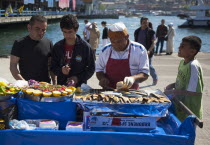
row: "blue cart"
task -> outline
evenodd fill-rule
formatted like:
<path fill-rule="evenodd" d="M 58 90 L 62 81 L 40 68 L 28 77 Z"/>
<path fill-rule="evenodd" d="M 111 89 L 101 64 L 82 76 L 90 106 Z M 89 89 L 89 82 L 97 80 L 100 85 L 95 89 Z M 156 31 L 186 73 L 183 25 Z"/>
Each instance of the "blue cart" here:
<path fill-rule="evenodd" d="M 170 144 L 189 145 L 193 145 L 195 140 L 196 133 L 195 132 L 195 122 L 200 125 L 203 123 L 194 116 L 190 115 L 181 123 L 174 114 L 169 112 L 166 117 L 164 117 L 157 122 L 157 127 L 154 129 L 147 132 L 123 132 L 93 131 L 71 131 L 59 130 L 55 131 L 49 130 L 15 130 L 9 129 L 0 131 L 0 145 L 141 145 L 166 145 Z M 17 99 L 18 113 L 18 119 L 49 119 L 58 120 L 63 129 L 68 120 L 75 121 L 76 117 L 76 104 L 72 102 L 67 101 L 61 102 L 39 102 L 23 99 Z"/>

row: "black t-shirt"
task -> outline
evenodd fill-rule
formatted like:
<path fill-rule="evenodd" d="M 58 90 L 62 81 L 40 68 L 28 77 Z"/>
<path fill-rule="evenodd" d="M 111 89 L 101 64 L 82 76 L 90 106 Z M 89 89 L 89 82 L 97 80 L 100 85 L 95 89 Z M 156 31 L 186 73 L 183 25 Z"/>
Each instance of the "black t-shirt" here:
<path fill-rule="evenodd" d="M 19 63 L 19 67 L 20 73 L 25 80 L 33 79 L 37 81 L 41 81 L 50 82 L 49 74 L 48 69 L 48 59 L 51 55 L 51 50 L 53 46 L 52 42 L 46 38 L 42 38 L 44 39 L 38 41 L 34 40 L 33 40 L 28 36 L 27 36 L 17 40 L 15 40 L 15 41 L 12 48 L 11 54 L 20 58 Z"/>
<path fill-rule="evenodd" d="M 104 27 L 102 35 L 102 39 L 108 39 L 108 28 L 106 27 Z"/>

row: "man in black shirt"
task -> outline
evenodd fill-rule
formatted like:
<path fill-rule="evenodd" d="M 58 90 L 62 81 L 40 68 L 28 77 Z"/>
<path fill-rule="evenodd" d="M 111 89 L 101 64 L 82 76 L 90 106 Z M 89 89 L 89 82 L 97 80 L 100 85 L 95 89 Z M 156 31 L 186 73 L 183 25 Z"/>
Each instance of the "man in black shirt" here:
<path fill-rule="evenodd" d="M 38 81 L 50 82 L 50 79 L 48 70 L 48 62 L 50 62 L 51 50 L 53 46 L 51 41 L 46 38 L 43 38 L 46 31 L 47 25 L 47 19 L 43 16 L 39 15 L 36 15 L 32 16 L 27 26 L 29 33 L 29 35 L 19 39 L 14 42 L 11 53 L 10 62 L 10 70 L 13 76 L 16 80 L 27 80 L 32 79 Z M 52 77 L 52 78 L 54 82 L 54 77 Z M 19 68 L 18 70 L 18 66 L 19 64 Z"/>
<path fill-rule="evenodd" d="M 108 45 L 108 29 L 106 25 L 106 21 L 102 21 L 101 24 L 104 28 L 103 30 L 102 37 L 102 44 L 103 48 L 107 43 Z"/>
<path fill-rule="evenodd" d="M 62 17 L 60 24 L 60 27 L 63 33 L 64 39 L 63 39 L 59 41 L 53 46 L 52 55 L 51 69 L 53 73 L 57 76 L 57 83 L 61 85 L 66 85 L 73 82 L 76 87 L 80 87 L 82 83 L 87 83 L 87 80 L 93 76 L 95 69 L 95 62 L 93 52 L 91 48 L 90 44 L 83 40 L 77 33 L 79 26 L 79 24 L 76 17 L 72 15 L 69 14 Z"/>

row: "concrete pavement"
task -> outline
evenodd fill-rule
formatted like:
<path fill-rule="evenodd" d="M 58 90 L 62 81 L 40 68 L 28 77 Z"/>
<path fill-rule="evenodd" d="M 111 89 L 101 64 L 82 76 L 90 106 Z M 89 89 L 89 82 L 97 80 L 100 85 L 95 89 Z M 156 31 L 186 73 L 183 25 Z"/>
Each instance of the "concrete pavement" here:
<path fill-rule="evenodd" d="M 203 69 L 204 82 L 203 103 L 203 108 L 204 106 L 203 116 L 204 126 L 201 130 L 198 126 L 197 128 L 196 135 L 197 133 L 196 140 L 196 145 L 209 145 L 210 143 L 210 139 L 209 141 L 210 135 L 210 94 L 210 72 L 210 53 L 204 53 L 200 52 L 197 56 L 197 58 L 201 64 L 201 65 Z M 153 60 L 153 65 L 155 68 L 157 72 L 159 79 L 158 83 L 156 86 L 152 86 L 152 81 L 151 77 L 146 81 L 141 84 L 141 88 L 148 89 L 159 89 L 163 91 L 164 87 L 171 83 L 175 82 L 176 77 L 179 63 L 181 59 L 181 58 L 177 57 L 176 53 L 172 55 L 167 55 L 155 56 Z M 9 69 L 9 59 L 7 58 L 0 58 L 0 77 L 6 78 L 9 82 L 13 82 L 15 81 L 11 75 Z M 95 75 L 88 81 L 88 85 L 96 89 L 101 87 L 98 84 L 98 80 L 97 80 Z"/>

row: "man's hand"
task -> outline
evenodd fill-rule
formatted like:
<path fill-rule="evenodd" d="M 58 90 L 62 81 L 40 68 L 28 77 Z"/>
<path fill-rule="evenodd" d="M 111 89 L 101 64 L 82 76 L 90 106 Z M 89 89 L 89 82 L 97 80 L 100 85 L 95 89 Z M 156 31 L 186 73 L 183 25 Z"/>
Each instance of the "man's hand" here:
<path fill-rule="evenodd" d="M 71 69 L 69 66 L 70 65 L 66 65 L 62 67 L 62 72 L 64 75 L 68 75 Z"/>
<path fill-rule="evenodd" d="M 134 77 L 125 77 L 124 80 L 125 85 L 126 84 L 128 88 L 131 88 L 135 81 Z"/>
<path fill-rule="evenodd" d="M 164 90 L 170 90 L 174 89 L 175 85 L 173 82 L 172 84 L 170 84 L 167 86 L 166 87 Z"/>
<path fill-rule="evenodd" d="M 173 82 L 172 84 L 169 84 L 168 87 L 167 85 L 165 89 L 164 87 L 164 94 L 168 95 L 169 94 L 174 94 L 174 90 L 175 84 Z"/>
<path fill-rule="evenodd" d="M 71 86 L 76 86 L 76 85 L 78 82 L 78 78 L 75 76 L 73 76 L 67 79 L 67 84 Z"/>
<path fill-rule="evenodd" d="M 99 80 L 99 85 L 103 88 L 107 88 L 110 82 L 106 77 L 103 77 L 103 78 Z"/>

